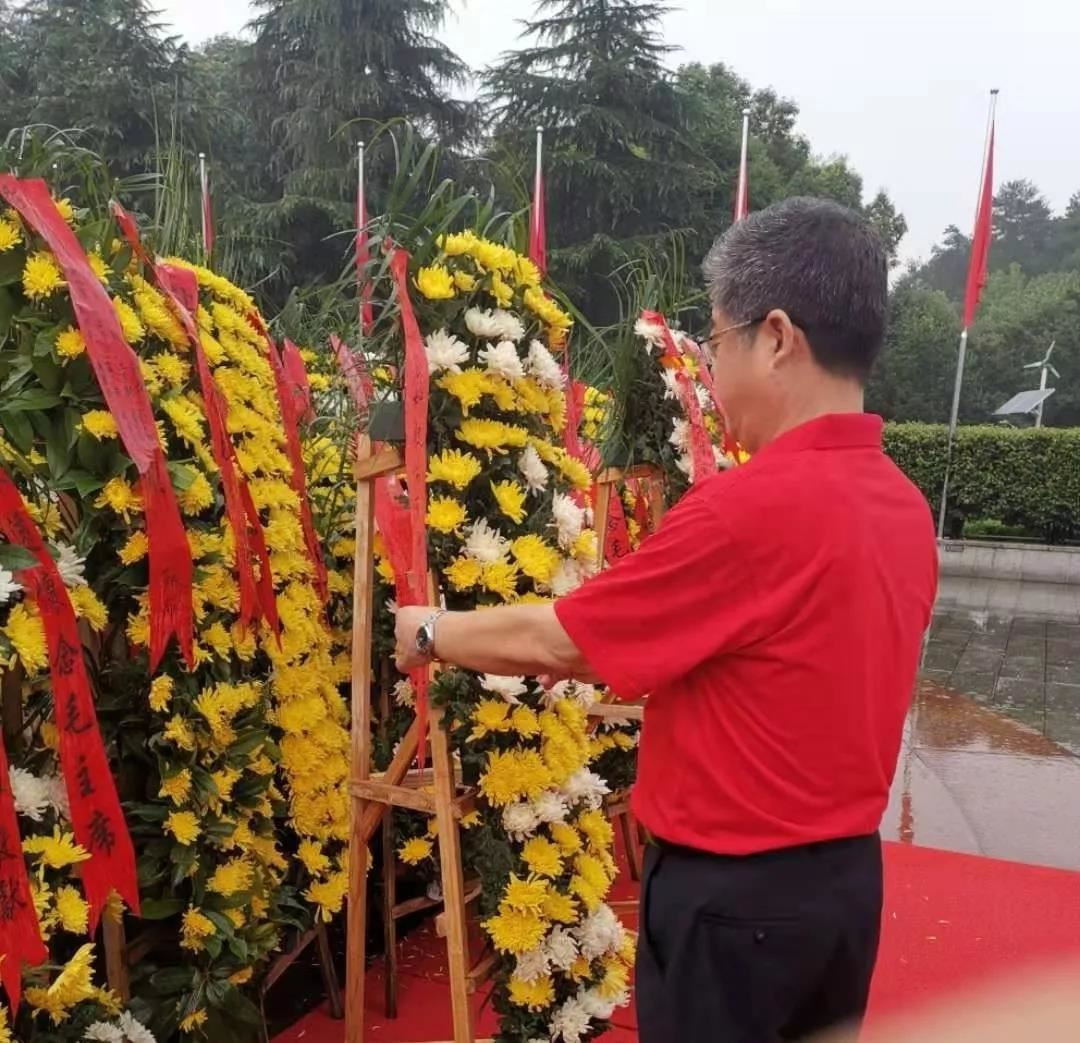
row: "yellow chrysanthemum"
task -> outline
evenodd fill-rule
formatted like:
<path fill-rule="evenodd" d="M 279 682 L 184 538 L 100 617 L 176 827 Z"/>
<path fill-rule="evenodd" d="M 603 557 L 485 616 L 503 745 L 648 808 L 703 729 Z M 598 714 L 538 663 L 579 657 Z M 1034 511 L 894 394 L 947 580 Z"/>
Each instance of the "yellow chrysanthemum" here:
<path fill-rule="evenodd" d="M 15 605 L 11 610 L 6 624 L 0 630 L 7 638 L 29 676 L 44 671 L 48 666 L 48 654 L 44 626 L 35 604 L 22 602 Z"/>
<path fill-rule="evenodd" d="M 165 820 L 164 827 L 167 833 L 171 833 L 178 843 L 184 846 L 190 846 L 201 834 L 198 817 L 192 812 L 188 811 L 171 812 Z"/>
<path fill-rule="evenodd" d="M 564 861 L 558 845 L 544 837 L 536 836 L 529 839 L 522 848 L 521 856 L 530 873 L 553 879 L 559 877 L 563 871 Z"/>
<path fill-rule="evenodd" d="M 598 554 L 597 537 L 595 530 L 587 529 L 581 532 L 571 547 L 571 555 L 579 562 L 583 563 L 595 562 Z"/>
<path fill-rule="evenodd" d="M 474 559 L 462 556 L 457 558 L 444 570 L 444 574 L 453 589 L 460 591 L 472 589 L 480 582 L 483 570 L 483 566 Z"/>
<path fill-rule="evenodd" d="M 477 279 L 472 274 L 459 270 L 454 272 L 454 283 L 456 288 L 464 293 L 470 293 L 476 290 L 477 284 Z"/>
<path fill-rule="evenodd" d="M 254 967 L 247 967 L 236 972 L 229 976 L 228 980 L 231 984 L 239 986 L 248 983 L 252 978 L 254 974 Z"/>
<path fill-rule="evenodd" d="M 490 293 L 500 307 L 507 308 L 512 304 L 514 295 L 512 287 L 508 285 L 502 277 L 500 273 L 494 272 L 491 278 Z"/>
<path fill-rule="evenodd" d="M 38 252 L 27 257 L 22 274 L 23 291 L 30 300 L 36 302 L 46 299 L 62 287 L 64 283 L 62 271 L 52 255 L 47 252 Z"/>
<path fill-rule="evenodd" d="M 560 563 L 560 553 L 544 541 L 542 537 L 530 534 L 514 540 L 511 545 L 512 555 L 524 574 L 538 583 L 546 586 L 550 583 Z"/>
<path fill-rule="evenodd" d="M 192 777 L 189 769 L 185 768 L 180 771 L 162 780 L 158 796 L 170 799 L 174 805 L 179 805 L 185 802 L 190 796 L 192 788 Z"/>
<path fill-rule="evenodd" d="M 480 790 L 491 805 L 502 806 L 524 799 L 536 799 L 551 783 L 550 773 L 537 751 L 525 749 L 523 750 L 494 751 L 490 753 L 480 784 Z"/>
<path fill-rule="evenodd" d="M 193 1033 L 204 1025 L 208 1019 L 208 1015 L 205 1009 L 200 1008 L 183 1018 L 180 1023 L 180 1031 L 186 1033 Z"/>
<path fill-rule="evenodd" d="M 491 489 L 500 512 L 516 524 L 521 524 L 526 516 L 525 504 L 526 500 L 526 493 L 523 487 L 515 481 L 504 480 L 499 482 L 491 482 Z"/>
<path fill-rule="evenodd" d="M 215 925 L 206 915 L 196 908 L 189 908 L 183 914 L 181 924 L 181 946 L 191 951 L 202 951 L 205 947 L 205 939 L 215 936 L 216 930 Z"/>
<path fill-rule="evenodd" d="M 191 446 L 201 445 L 205 441 L 204 418 L 201 409 L 188 399 L 180 396 L 174 396 L 162 401 L 161 408 L 169 418 L 178 435 Z"/>
<path fill-rule="evenodd" d="M 466 489 L 472 481 L 480 475 L 483 469 L 480 461 L 470 454 L 459 450 L 446 450 L 429 460 L 427 482 L 446 482 L 459 491 Z"/>
<path fill-rule="evenodd" d="M 194 751 L 196 743 L 194 734 L 184 719 L 178 715 L 174 715 L 167 724 L 163 732 L 163 736 L 167 741 L 171 742 L 181 749 L 190 752 Z"/>
<path fill-rule="evenodd" d="M 426 518 L 428 527 L 439 533 L 448 534 L 459 530 L 463 526 L 467 519 L 466 509 L 460 501 L 447 497 L 433 497 L 429 500 Z"/>
<path fill-rule="evenodd" d="M 186 488 L 178 492 L 177 500 L 181 509 L 185 515 L 194 516 L 211 507 L 215 501 L 215 494 L 205 475 L 201 471 L 196 473 Z"/>
<path fill-rule="evenodd" d="M 107 285 L 111 270 L 104 258 L 96 251 L 89 251 L 87 254 L 87 260 L 91 269 L 95 275 L 102 283 Z"/>
<path fill-rule="evenodd" d="M 452 299 L 455 295 L 455 284 L 450 272 L 445 267 L 436 265 L 419 269 L 416 278 L 416 285 L 421 294 L 430 300 L 443 300 Z"/>
<path fill-rule="evenodd" d="M 476 234 L 470 231 L 444 235 L 438 239 L 437 244 L 447 257 L 458 257 L 469 253 L 477 242 Z"/>
<path fill-rule="evenodd" d="M 317 917 L 321 922 L 330 922 L 334 916 L 341 911 L 348 889 L 348 874 L 344 872 L 338 872 L 333 874 L 324 881 L 313 883 L 304 893 L 306 898 L 318 907 Z"/>
<path fill-rule="evenodd" d="M 57 211 L 65 222 L 69 224 L 73 224 L 75 220 L 75 211 L 73 205 L 67 197 L 53 200 Z"/>
<path fill-rule="evenodd" d="M 580 834 L 569 824 L 560 822 L 551 824 L 549 828 L 553 839 L 565 856 L 572 855 L 582 850 L 582 842 Z"/>
<path fill-rule="evenodd" d="M 540 726 L 537 712 L 530 707 L 522 705 L 514 708 L 511 714 L 510 720 L 513 731 L 523 738 L 532 738 L 540 733 Z"/>
<path fill-rule="evenodd" d="M 578 817 L 576 823 L 577 828 L 584 836 L 592 848 L 603 850 L 608 850 L 614 842 L 614 832 L 608 819 L 600 810 L 589 810 L 582 812 Z"/>
<path fill-rule="evenodd" d="M 58 355 L 65 359 L 72 359 L 84 354 L 86 348 L 84 339 L 81 332 L 76 328 L 69 326 L 59 332 L 56 337 L 55 345 Z"/>
<path fill-rule="evenodd" d="M 90 857 L 89 853 L 76 843 L 73 835 L 55 827 L 52 836 L 42 835 L 29 837 L 23 841 L 22 846 L 24 853 L 40 860 L 41 865 L 54 869 L 61 869 L 87 861 Z"/>
<path fill-rule="evenodd" d="M 216 868 L 207 885 L 208 890 L 226 897 L 245 891 L 250 887 L 253 877 L 253 868 L 245 859 L 234 859 Z"/>
<path fill-rule="evenodd" d="M 297 851 L 297 857 L 310 875 L 317 876 L 322 875 L 330 869 L 331 862 L 324 852 L 322 845 L 316 841 L 308 839 L 301 842 Z"/>
<path fill-rule="evenodd" d="M 523 879 L 512 874 L 503 893 L 502 906 L 508 909 L 525 912 L 541 913 L 548 893 L 548 885 L 545 880 L 535 877 Z"/>
<path fill-rule="evenodd" d="M 607 1000 L 612 1001 L 623 995 L 627 991 L 629 983 L 629 969 L 621 959 L 609 958 L 603 962 L 604 977 L 597 987 L 598 995 Z"/>
<path fill-rule="evenodd" d="M 525 981 L 515 976 L 511 977 L 509 983 L 509 998 L 511 1003 L 517 1006 L 525 1008 L 533 1012 L 539 1012 L 551 1006 L 555 1000 L 555 988 L 554 983 L 550 975 L 545 975 L 531 981 Z"/>
<path fill-rule="evenodd" d="M 407 865 L 417 865 L 431 856 L 433 849 L 432 841 L 423 837 L 407 839 L 398 849 L 398 858 Z"/>
<path fill-rule="evenodd" d="M 484 699 L 478 702 L 472 713 L 473 729 L 469 736 L 470 740 L 479 740 L 491 733 L 505 732 L 511 729 L 509 704 L 502 700 L 490 699 Z"/>
<path fill-rule="evenodd" d="M 527 912 L 505 909 L 484 922 L 483 926 L 498 951 L 515 955 L 519 955 L 535 949 L 543 940 L 547 932 L 548 922 L 535 912 Z"/>
<path fill-rule="evenodd" d="M 141 513 L 143 508 L 141 497 L 136 492 L 133 486 L 122 477 L 115 477 L 108 481 L 95 501 L 95 506 L 102 508 L 107 507 L 128 521 L 131 513 Z"/>
<path fill-rule="evenodd" d="M 100 440 L 115 438 L 119 435 L 116 422 L 112 414 L 106 410 L 92 410 L 83 414 L 81 424 L 82 428 L 93 437 Z"/>
<path fill-rule="evenodd" d="M 506 453 L 509 449 L 524 447 L 528 440 L 528 433 L 525 429 L 494 420 L 472 418 L 464 420 L 454 437 L 466 444 L 489 453 Z"/>
<path fill-rule="evenodd" d="M 120 297 L 113 297 L 113 303 L 114 311 L 119 321 L 124 339 L 130 345 L 136 345 L 146 337 L 146 330 L 134 309 Z"/>
<path fill-rule="evenodd" d="M 0 254 L 10 251 L 20 244 L 22 240 L 21 232 L 19 228 L 15 223 L 4 218 L 0 217 Z"/>
<path fill-rule="evenodd" d="M 459 401 L 463 416 L 468 417 L 470 410 L 481 402 L 484 395 L 492 391 L 492 382 L 487 373 L 476 368 L 469 368 L 457 373 L 446 373 L 435 384 Z"/>
<path fill-rule="evenodd" d="M 105 630 L 108 620 L 108 614 L 107 609 L 90 587 L 83 585 L 78 585 L 68 591 L 70 600 L 77 618 L 84 620 L 96 634 Z"/>
<path fill-rule="evenodd" d="M 519 573 L 518 567 L 511 563 L 497 561 L 483 565 L 481 581 L 484 588 L 490 592 L 496 594 L 506 601 L 512 601 L 515 597 Z"/>
<path fill-rule="evenodd" d="M 68 962 L 54 981 L 46 988 L 28 988 L 25 993 L 26 1001 L 37 1010 L 47 1013 L 54 1024 L 58 1024 L 67 1019 L 69 1010 L 76 1005 L 94 997 L 97 991 L 92 981 L 93 969 L 94 944 L 86 944 L 80 948 Z"/>
<path fill-rule="evenodd" d="M 149 703 L 154 712 L 164 712 L 168 707 L 172 699 L 174 688 L 173 679 L 167 675 L 161 675 L 151 682 L 149 698 Z"/>
<path fill-rule="evenodd" d="M 76 888 L 69 885 L 63 885 L 57 889 L 55 897 L 55 909 L 62 928 L 66 931 L 77 934 L 86 934 L 88 929 L 89 909 L 88 904 Z"/>

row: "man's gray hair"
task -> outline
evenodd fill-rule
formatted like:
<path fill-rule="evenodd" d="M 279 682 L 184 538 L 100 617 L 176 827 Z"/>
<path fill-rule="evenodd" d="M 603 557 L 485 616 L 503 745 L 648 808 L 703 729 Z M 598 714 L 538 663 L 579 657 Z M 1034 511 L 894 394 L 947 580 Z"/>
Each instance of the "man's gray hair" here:
<path fill-rule="evenodd" d="M 866 381 L 884 339 L 888 297 L 886 253 L 878 236 L 860 215 L 831 201 L 797 197 L 773 205 L 734 224 L 714 245 L 703 265 L 710 300 L 732 323 L 759 322 L 773 309 L 785 310 L 794 325 L 804 332 L 816 362 L 828 371 Z"/>

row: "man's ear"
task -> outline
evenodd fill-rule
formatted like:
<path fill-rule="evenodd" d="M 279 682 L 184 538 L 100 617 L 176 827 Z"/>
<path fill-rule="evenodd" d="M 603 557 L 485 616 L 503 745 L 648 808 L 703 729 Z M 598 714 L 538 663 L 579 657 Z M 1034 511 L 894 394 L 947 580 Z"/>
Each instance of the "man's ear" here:
<path fill-rule="evenodd" d="M 767 340 L 767 349 L 774 368 L 791 362 L 798 354 L 800 342 L 804 340 L 786 312 L 781 309 L 773 309 L 762 322 L 762 331 Z"/>

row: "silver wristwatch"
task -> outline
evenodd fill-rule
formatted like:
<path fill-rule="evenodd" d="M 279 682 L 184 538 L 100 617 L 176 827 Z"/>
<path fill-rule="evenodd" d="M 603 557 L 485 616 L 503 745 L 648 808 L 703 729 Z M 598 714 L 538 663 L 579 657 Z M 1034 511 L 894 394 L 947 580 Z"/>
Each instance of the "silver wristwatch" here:
<path fill-rule="evenodd" d="M 447 613 L 445 609 L 441 609 L 434 612 L 419 628 L 416 635 L 415 643 L 417 651 L 428 663 L 434 658 L 435 650 L 435 626 L 438 620 Z"/>

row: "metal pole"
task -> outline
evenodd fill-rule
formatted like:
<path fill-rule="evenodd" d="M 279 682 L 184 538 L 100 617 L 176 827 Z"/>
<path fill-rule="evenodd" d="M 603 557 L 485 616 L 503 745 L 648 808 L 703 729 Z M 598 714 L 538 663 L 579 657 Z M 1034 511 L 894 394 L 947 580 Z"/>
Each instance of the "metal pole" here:
<path fill-rule="evenodd" d="M 534 183 L 533 204 L 531 209 L 530 220 L 532 226 L 530 240 L 535 241 L 540 231 L 538 224 L 540 217 L 537 204 L 542 188 L 542 173 L 544 128 L 539 125 L 536 129 L 536 149 Z"/>
<path fill-rule="evenodd" d="M 365 145 L 362 141 L 358 146 L 358 167 L 356 212 L 357 232 L 357 245 L 364 232 L 364 224 L 366 220 L 365 151 Z M 358 268 L 357 272 L 358 288 L 358 310 L 359 342 L 363 344 L 365 332 L 364 324 L 365 304 L 364 275 Z M 360 251 L 358 244 L 356 251 L 356 258 L 359 262 Z"/>
<path fill-rule="evenodd" d="M 1037 409 L 1035 427 L 1040 429 L 1042 425 L 1043 415 L 1044 399 L 1040 399 Z M 1045 363 L 1041 368 L 1040 387 L 1040 391 L 1045 391 L 1048 379 L 1048 368 Z"/>
<path fill-rule="evenodd" d="M 748 152 L 749 124 L 751 112 L 750 108 L 743 108 L 742 113 L 743 119 L 740 158 L 739 175 L 736 198 L 734 220 L 739 221 L 745 216 L 748 210 Z"/>
<path fill-rule="evenodd" d="M 208 183 L 206 159 L 205 153 L 199 152 L 200 183 L 201 193 L 201 222 L 204 253 L 208 264 L 210 256 L 210 230 L 208 220 L 208 209 L 207 205 L 208 195 Z"/>

